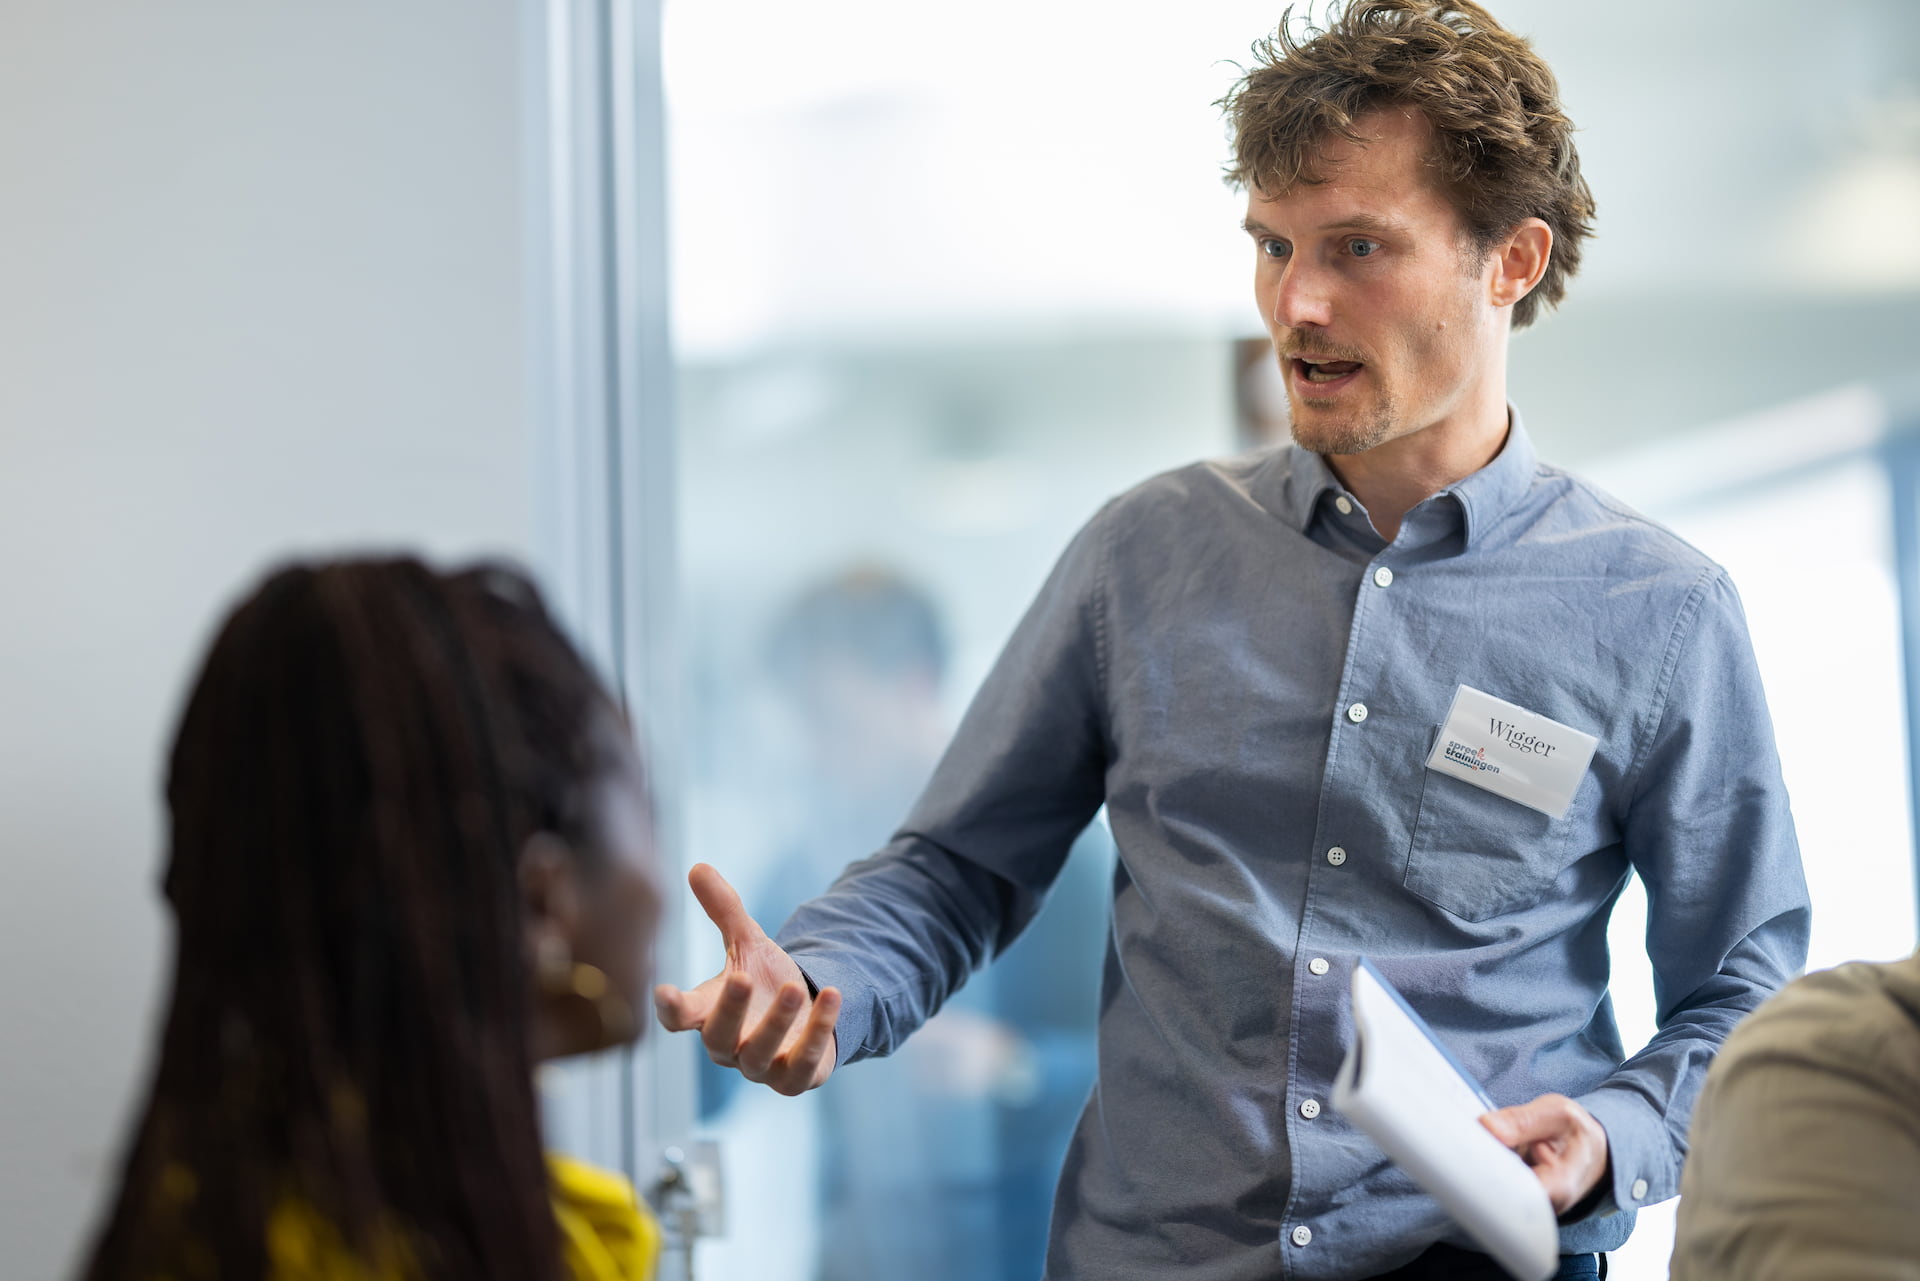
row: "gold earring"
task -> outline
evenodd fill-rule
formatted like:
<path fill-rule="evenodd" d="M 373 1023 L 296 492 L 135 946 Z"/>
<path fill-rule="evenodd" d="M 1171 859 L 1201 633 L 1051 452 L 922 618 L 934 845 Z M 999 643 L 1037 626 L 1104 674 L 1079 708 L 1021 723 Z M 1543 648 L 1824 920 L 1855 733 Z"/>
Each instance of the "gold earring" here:
<path fill-rule="evenodd" d="M 632 1006 L 613 990 L 604 972 L 597 967 L 584 963 L 574 963 L 571 968 L 569 982 L 574 995 L 589 1002 L 594 1009 L 600 1025 L 599 1043 L 603 1048 L 622 1043 L 632 1038 L 636 1027 Z"/>
<path fill-rule="evenodd" d="M 574 998 L 586 1001 L 594 1011 L 598 1024 L 597 1048 L 604 1048 L 630 1040 L 637 1027 L 632 1006 L 613 990 L 604 972 L 591 964 L 573 962 L 571 950 L 564 938 L 550 934 L 541 938 L 536 946 L 535 968 L 542 991 L 550 997 L 558 999 Z"/>

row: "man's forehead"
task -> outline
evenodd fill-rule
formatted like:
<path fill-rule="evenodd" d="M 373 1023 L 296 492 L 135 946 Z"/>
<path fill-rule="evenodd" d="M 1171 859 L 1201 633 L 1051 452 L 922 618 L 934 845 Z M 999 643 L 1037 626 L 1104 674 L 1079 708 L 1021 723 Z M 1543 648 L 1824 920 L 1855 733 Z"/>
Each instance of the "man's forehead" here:
<path fill-rule="evenodd" d="M 1436 134 L 1425 114 L 1411 107 L 1386 105 L 1357 115 L 1344 132 L 1330 128 L 1313 139 L 1300 157 L 1300 172 L 1275 182 L 1275 175 L 1264 176 L 1249 194 L 1281 198 L 1303 186 L 1313 188 L 1333 184 L 1367 183 L 1401 187 L 1428 181 Z"/>
<path fill-rule="evenodd" d="M 1433 212 L 1436 193 L 1429 194 L 1421 180 L 1412 177 L 1395 183 L 1299 182 L 1279 194 L 1250 190 L 1244 222 L 1248 229 L 1299 234 L 1308 232 L 1348 230 L 1379 233 L 1409 230 L 1410 225 Z"/>
<path fill-rule="evenodd" d="M 1269 223 L 1274 220 L 1305 221 L 1315 228 L 1387 229 L 1405 223 L 1437 200 L 1450 206 L 1431 162 L 1432 127 L 1421 113 L 1392 109 L 1367 113 L 1353 121 L 1358 143 L 1330 133 L 1317 145 L 1300 172 L 1291 183 L 1254 185 L 1248 189 L 1248 223 Z"/>

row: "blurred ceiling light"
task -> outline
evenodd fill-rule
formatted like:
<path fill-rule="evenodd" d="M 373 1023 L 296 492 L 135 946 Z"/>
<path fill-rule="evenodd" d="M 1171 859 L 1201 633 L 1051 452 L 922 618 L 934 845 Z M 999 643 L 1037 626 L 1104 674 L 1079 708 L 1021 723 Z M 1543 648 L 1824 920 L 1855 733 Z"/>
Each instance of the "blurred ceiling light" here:
<path fill-rule="evenodd" d="M 1808 183 L 1795 206 L 1790 244 L 1794 283 L 1818 292 L 1908 292 L 1920 290 L 1920 238 L 1912 234 L 1920 225 L 1920 92 L 1904 89 L 1860 104 L 1852 113 L 1848 130 L 1855 143 L 1849 157 L 1836 168 Z"/>
<path fill-rule="evenodd" d="M 1884 152 L 1856 157 L 1833 174 L 1812 184 L 1794 210 L 1789 260 L 1795 285 L 1819 292 L 1907 292 L 1920 290 L 1920 238 L 1912 234 L 1920 225 L 1920 157 Z"/>

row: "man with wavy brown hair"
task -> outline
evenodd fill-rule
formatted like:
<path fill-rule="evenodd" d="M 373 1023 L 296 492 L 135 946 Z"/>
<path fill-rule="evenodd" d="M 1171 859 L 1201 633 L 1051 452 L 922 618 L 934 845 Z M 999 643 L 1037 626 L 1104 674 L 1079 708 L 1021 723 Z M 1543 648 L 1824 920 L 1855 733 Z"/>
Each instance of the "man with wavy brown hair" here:
<path fill-rule="evenodd" d="M 1329 140 L 1362 146 L 1372 136 L 1355 122 L 1386 109 L 1417 114 L 1431 127 L 1422 161 L 1428 179 L 1453 205 L 1471 258 L 1485 256 L 1530 218 L 1544 222 L 1552 237 L 1545 267 L 1536 285 L 1512 304 L 1511 323 L 1516 330 L 1533 322 L 1541 308 L 1558 305 L 1579 268 L 1583 241 L 1590 235 L 1595 206 L 1573 142 L 1574 125 L 1561 108 L 1555 76 L 1524 39 L 1502 29 L 1484 9 L 1468 0 L 1450 5 L 1385 0 L 1351 5 L 1334 27 L 1303 41 L 1288 23 L 1256 47 L 1257 63 L 1224 101 L 1234 132 L 1234 155 L 1227 179 L 1241 188 L 1272 195 L 1323 182 Z"/>
<path fill-rule="evenodd" d="M 712 1058 L 786 1093 L 818 1086 L 839 1064 L 890 1051 L 1032 919 L 1077 832 L 1104 805 L 1119 854 L 1100 1019 L 1099 1077 L 1060 1179 L 1046 1267 L 1054 1281 L 1496 1278 L 1502 1275 L 1372 1143 L 1324 1105 L 1352 1032 L 1347 982 L 1363 956 L 1410 1000 L 1501 1105 L 1483 1123 L 1534 1167 L 1562 1219 L 1560 1278 L 1594 1277 L 1631 1230 L 1634 1208 L 1675 1194 L 1688 1117 L 1706 1065 L 1731 1026 L 1804 963 L 1810 910 L 1770 724 L 1740 605 L 1724 571 L 1666 531 L 1537 458 L 1505 391 L 1509 333 L 1563 296 L 1593 211 L 1551 71 L 1527 43 L 1466 0 L 1354 0 L 1317 28 L 1285 21 L 1228 99 L 1258 306 L 1285 375 L 1293 444 L 1153 478 L 1105 506 L 1067 550 L 977 697 L 937 773 L 891 845 L 849 869 L 769 940 L 712 868 L 696 868 L 693 887 L 728 942 L 727 969 L 694 991 L 657 994 L 667 1027 L 698 1030 Z M 1646 883 L 1660 1032 L 1627 1059 L 1609 1002 L 1608 916 L 1634 874 Z"/>

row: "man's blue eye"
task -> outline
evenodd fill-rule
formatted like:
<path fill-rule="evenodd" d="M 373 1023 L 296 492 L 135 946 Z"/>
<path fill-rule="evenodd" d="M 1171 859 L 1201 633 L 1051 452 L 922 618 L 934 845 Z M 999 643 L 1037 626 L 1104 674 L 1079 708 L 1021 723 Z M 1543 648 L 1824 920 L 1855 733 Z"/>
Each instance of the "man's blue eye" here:
<path fill-rule="evenodd" d="M 1270 257 L 1276 258 L 1284 256 L 1285 250 L 1284 242 L 1269 239 L 1260 241 L 1260 246 L 1263 253 Z"/>
<path fill-rule="evenodd" d="M 1356 239 L 1349 242 L 1350 251 L 1355 257 L 1362 258 L 1369 256 L 1379 248 L 1374 242 L 1360 239 Z"/>

